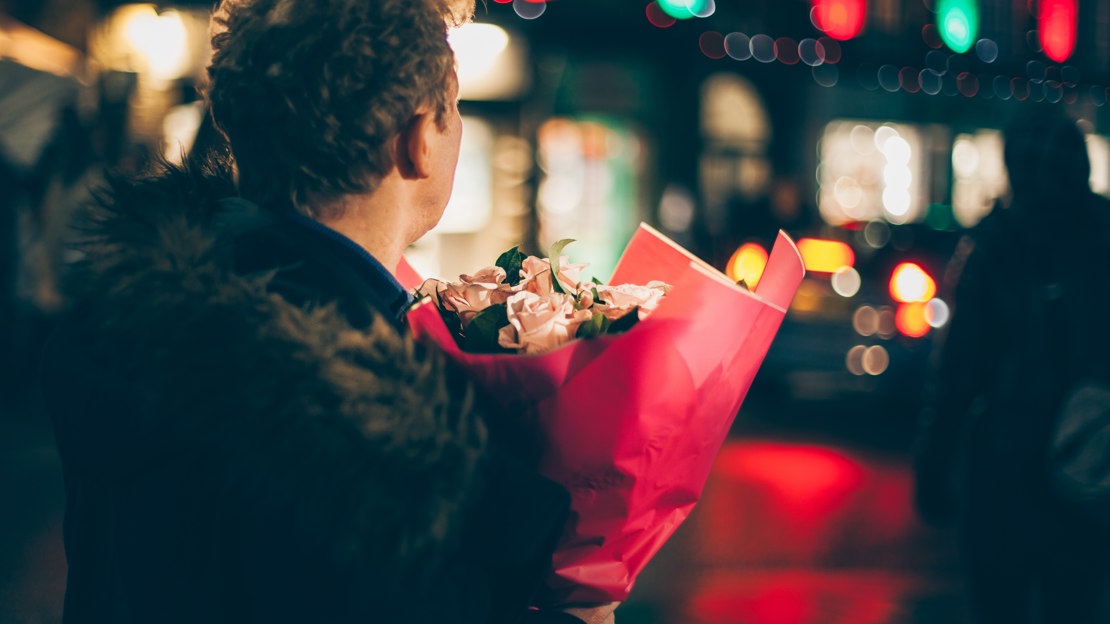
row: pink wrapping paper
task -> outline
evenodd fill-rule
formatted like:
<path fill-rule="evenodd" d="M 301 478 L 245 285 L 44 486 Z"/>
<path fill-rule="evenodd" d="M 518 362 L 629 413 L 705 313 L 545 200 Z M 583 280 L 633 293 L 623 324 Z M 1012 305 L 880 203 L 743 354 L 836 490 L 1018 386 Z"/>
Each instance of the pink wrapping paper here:
<path fill-rule="evenodd" d="M 514 419 L 513 429 L 542 442 L 536 468 L 544 475 L 566 487 L 572 498 L 572 513 L 554 556 L 544 604 L 625 601 L 640 571 L 688 515 L 701 494 L 717 454 L 804 275 L 803 261 L 789 237 L 780 232 L 755 294 L 745 290 L 647 225 L 641 225 L 621 257 L 610 284 L 664 281 L 674 286 L 654 312 L 626 333 L 575 341 L 540 356 L 462 353 L 431 302 L 414 308 L 407 317 L 415 338 L 433 342 L 462 366 L 505 409 L 491 418 L 491 428 L 504 418 Z M 407 288 L 419 286 L 419 276 L 403 261 L 397 276 Z"/>

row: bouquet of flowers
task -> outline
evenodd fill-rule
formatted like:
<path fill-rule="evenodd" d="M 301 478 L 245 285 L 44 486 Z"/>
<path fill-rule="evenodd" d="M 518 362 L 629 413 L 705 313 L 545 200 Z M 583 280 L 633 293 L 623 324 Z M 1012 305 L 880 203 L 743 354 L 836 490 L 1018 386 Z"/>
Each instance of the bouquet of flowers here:
<path fill-rule="evenodd" d="M 565 239 L 553 245 L 549 258 L 526 256 L 515 247 L 501 255 L 493 266 L 484 268 L 473 275 L 461 275 L 458 282 L 447 282 L 433 279 L 426 280 L 417 291 L 418 296 L 431 298 L 464 351 L 475 353 L 516 353 L 534 355 L 549 351 L 576 338 L 586 338 L 627 331 L 651 312 L 670 289 L 669 285 L 657 280 L 650 281 L 646 285 L 624 284 L 609 286 L 595 280 L 583 282 L 579 278 L 586 263 L 572 264 L 560 253 L 573 240 Z"/>
<path fill-rule="evenodd" d="M 503 256 L 495 267 L 462 278 L 458 283 L 425 282 L 422 291 L 430 295 L 407 313 L 413 336 L 434 344 L 463 367 L 502 409 L 489 416 L 489 426 L 517 432 L 541 443 L 536 466 L 540 473 L 566 487 L 572 498 L 572 512 L 554 556 L 544 605 L 625 601 L 641 570 L 687 516 L 699 498 L 717 454 L 804 274 L 802 260 L 790 238 L 781 232 L 755 292 L 743 288 L 645 224 L 640 226 L 620 259 L 609 286 L 579 281 L 582 266 L 564 261 L 559 244 L 549 259 Z M 422 281 L 403 261 L 397 273 L 404 286 L 415 289 Z"/>

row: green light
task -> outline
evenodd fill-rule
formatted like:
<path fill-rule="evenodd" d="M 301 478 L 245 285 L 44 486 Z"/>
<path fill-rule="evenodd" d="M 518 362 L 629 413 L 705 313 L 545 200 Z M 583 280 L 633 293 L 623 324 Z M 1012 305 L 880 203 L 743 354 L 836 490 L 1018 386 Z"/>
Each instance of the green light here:
<path fill-rule="evenodd" d="M 976 0 L 939 0 L 937 7 L 937 23 L 942 40 L 952 50 L 957 53 L 963 53 L 969 50 L 976 40 L 978 34 L 979 20 L 979 12 Z"/>
<path fill-rule="evenodd" d="M 664 13 L 676 19 L 689 19 L 695 17 L 702 17 L 706 15 L 712 5 L 713 0 L 655 0 Z"/>

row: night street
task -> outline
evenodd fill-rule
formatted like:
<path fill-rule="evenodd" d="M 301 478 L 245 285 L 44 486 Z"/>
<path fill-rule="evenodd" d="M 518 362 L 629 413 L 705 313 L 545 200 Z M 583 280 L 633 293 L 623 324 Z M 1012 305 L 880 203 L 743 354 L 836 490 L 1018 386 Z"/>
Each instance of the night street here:
<path fill-rule="evenodd" d="M 817 404 L 774 407 L 754 396 L 745 408 L 719 458 L 702 500 L 682 527 L 645 570 L 629 601 L 617 613 L 620 624 L 949 624 L 960 621 L 963 610 L 951 534 L 922 527 L 910 508 L 911 477 L 907 467 L 908 415 Z M 37 415 L 0 418 L 0 494 L 10 503 L 0 520 L 0 620 L 8 624 L 49 624 L 60 622 L 65 565 L 61 541 L 62 481 L 49 427 Z"/>

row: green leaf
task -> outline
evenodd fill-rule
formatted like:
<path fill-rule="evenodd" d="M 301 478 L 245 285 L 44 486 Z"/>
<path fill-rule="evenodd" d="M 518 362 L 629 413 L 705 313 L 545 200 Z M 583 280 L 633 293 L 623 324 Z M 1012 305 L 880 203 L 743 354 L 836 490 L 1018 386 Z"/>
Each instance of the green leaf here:
<path fill-rule="evenodd" d="M 503 303 L 489 306 L 474 317 L 463 331 L 463 347 L 466 351 L 476 353 L 502 353 L 512 351 L 501 347 L 498 343 L 498 335 L 501 328 L 509 324 L 507 317 L 507 305 Z"/>
<path fill-rule="evenodd" d="M 561 239 L 553 244 L 549 251 L 548 257 L 551 269 L 552 287 L 555 292 L 567 294 L 557 278 L 560 265 L 560 257 L 564 248 L 571 243 L 576 241 L 573 239 Z"/>
<path fill-rule="evenodd" d="M 629 330 L 639 322 L 638 305 L 619 318 L 612 322 L 608 329 L 608 333 L 616 334 L 625 332 Z"/>
<path fill-rule="evenodd" d="M 581 338 L 591 338 L 605 333 L 609 327 L 610 323 L 608 318 L 602 314 L 594 314 L 590 320 L 579 325 L 576 333 L 576 337 Z"/>
<path fill-rule="evenodd" d="M 591 278 L 591 281 L 596 285 L 603 285 L 603 282 L 595 276 Z"/>
<path fill-rule="evenodd" d="M 522 263 L 526 256 L 519 251 L 519 246 L 514 246 L 513 248 L 501 254 L 496 260 L 495 265 L 505 270 L 507 277 L 507 282 L 512 286 L 517 285 L 521 279 L 520 272 L 522 267 Z"/>

